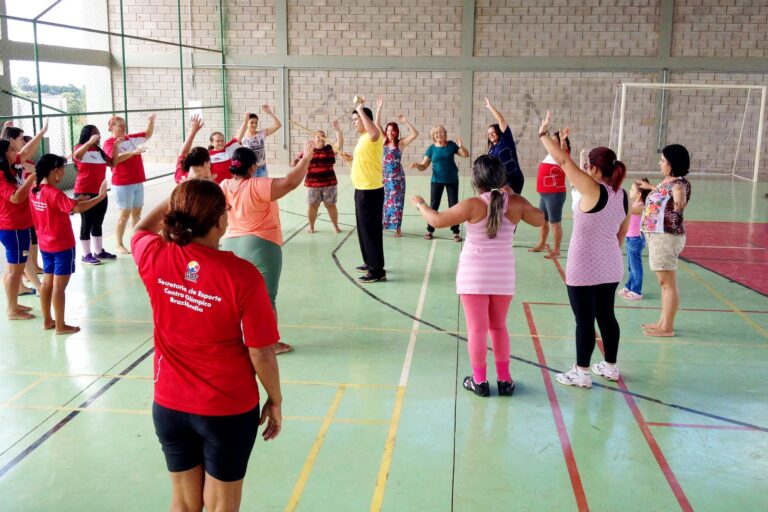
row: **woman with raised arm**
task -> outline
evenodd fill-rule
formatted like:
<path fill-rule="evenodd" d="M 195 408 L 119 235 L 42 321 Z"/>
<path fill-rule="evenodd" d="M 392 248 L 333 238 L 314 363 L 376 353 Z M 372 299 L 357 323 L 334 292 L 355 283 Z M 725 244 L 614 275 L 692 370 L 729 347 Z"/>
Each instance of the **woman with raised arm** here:
<path fill-rule="evenodd" d="M 463 145 L 461 140 L 458 136 L 455 142 L 448 140 L 444 125 L 433 125 L 430 134 L 433 144 L 428 147 L 422 162 L 412 162 L 409 167 L 424 172 L 431 164 L 433 170 L 430 191 L 430 208 L 436 211 L 439 209 L 443 193 L 443 189 L 447 190 L 449 208 L 458 203 L 459 186 L 458 169 L 455 160 L 454 155 L 464 158 L 469 157 L 469 151 Z M 454 241 L 461 242 L 460 227 L 458 224 L 451 226 Z M 433 239 L 435 227 L 429 224 L 424 238 L 428 240 Z"/>
<path fill-rule="evenodd" d="M 520 167 L 516 149 L 516 144 L 512 132 L 503 115 L 493 106 L 488 98 L 485 98 L 486 106 L 497 122 L 488 126 L 487 133 L 487 154 L 500 160 L 504 166 L 507 178 L 507 184 L 515 193 L 520 194 L 522 191 L 524 183 L 524 177 Z"/>
<path fill-rule="evenodd" d="M 331 144 L 327 144 L 327 136 L 324 130 L 314 131 L 312 155 L 304 182 L 307 192 L 308 211 L 307 215 L 309 224 L 307 231 L 311 234 L 315 233 L 315 224 L 317 219 L 320 203 L 324 204 L 327 211 L 335 232 L 340 234 L 341 230 L 338 225 L 337 194 L 337 179 L 334 169 L 336 154 L 343 149 L 343 135 L 338 120 L 333 120 L 332 124 L 337 140 Z M 303 157 L 303 151 L 290 163 L 295 167 Z"/>
<path fill-rule="evenodd" d="M 462 201 L 444 212 L 438 212 L 428 207 L 421 196 L 413 196 L 412 201 L 426 221 L 437 228 L 466 222 L 466 240 L 460 256 L 456 278 L 456 286 L 465 314 L 468 333 L 468 348 L 472 374 L 464 378 L 463 387 L 479 396 L 486 397 L 491 393 L 486 376 L 487 338 L 490 334 L 495 363 L 498 395 L 512 395 L 515 385 L 510 374 L 510 343 L 506 323 L 509 307 L 515 293 L 515 260 L 512 245 L 516 228 L 521 221 L 539 227 L 543 222 L 543 214 L 523 197 L 505 187 L 506 177 L 501 161 L 486 155 L 475 160 L 472 171 L 472 183 L 478 195 Z"/>
<path fill-rule="evenodd" d="M 177 184 L 186 179 L 206 179 L 213 180 L 211 169 L 212 166 L 209 151 L 203 147 L 192 147 L 196 136 L 204 127 L 204 123 L 200 115 L 196 114 L 190 117 L 190 125 L 189 132 L 185 141 L 180 150 L 176 165 L 174 179 Z"/>
<path fill-rule="evenodd" d="M 76 200 L 86 200 L 97 196 L 100 188 L 105 179 L 107 166 L 114 168 L 119 158 L 119 148 L 124 139 L 120 136 L 115 140 L 112 157 L 108 156 L 99 145 L 101 136 L 97 127 L 93 125 L 87 125 L 82 128 L 78 143 L 74 148 L 72 157 L 77 169 L 77 173 L 74 190 Z M 117 255 L 107 252 L 103 247 L 103 236 L 102 227 L 108 206 L 108 199 L 106 198 L 94 207 L 81 213 L 80 241 L 83 254 L 81 258 L 82 263 L 90 265 L 99 265 L 102 260 L 115 260 Z"/>
<path fill-rule="evenodd" d="M 28 260 L 30 252 L 31 235 L 34 230 L 33 220 L 28 197 L 35 180 L 35 173 L 24 175 L 22 163 L 37 151 L 40 142 L 47 131 L 48 125 L 46 121 L 41 130 L 27 144 L 23 143 L 23 131 L 6 124 L 3 135 L 8 138 L 0 139 L 0 208 L 0 242 L 5 247 L 7 268 L 3 279 L 9 320 L 24 320 L 34 318 L 30 307 L 18 304 L 18 298 L 22 285 L 22 276 L 26 273 L 29 280 L 40 291 L 41 284 L 36 275 L 36 262 L 31 266 Z"/>
<path fill-rule="evenodd" d="M 282 422 L 279 371 L 274 351 L 279 335 L 263 278 L 253 265 L 229 252 L 219 250 L 219 242 L 227 227 L 227 203 L 220 187 L 210 180 L 192 179 L 183 182 L 173 190 L 171 197 L 152 210 L 137 226 L 131 241 L 133 256 L 150 299 L 154 324 L 154 398 L 152 413 L 155 429 L 164 453 L 172 485 L 171 510 L 239 510 L 244 477 L 259 425 L 266 423 L 262 436 L 266 442 L 279 436 Z M 268 395 L 261 410 L 258 383 L 257 378 Z"/>
<path fill-rule="evenodd" d="M 273 124 L 269 127 L 264 129 L 259 129 L 259 118 L 256 113 L 246 112 L 243 122 L 237 136 L 238 141 L 245 147 L 254 151 L 257 158 L 257 169 L 255 177 L 267 177 L 268 175 L 265 145 L 265 139 L 278 131 L 282 126 L 280 119 L 274 113 L 268 103 L 261 106 L 263 112 L 271 118 Z"/>
<path fill-rule="evenodd" d="M 691 191 L 691 183 L 684 177 L 689 173 L 690 163 L 690 155 L 684 146 L 677 144 L 665 146 L 658 165 L 663 179 L 655 188 L 651 183 L 640 181 L 634 182 L 638 187 L 651 190 L 646 199 L 641 222 L 641 230 L 647 239 L 649 251 L 649 266 L 656 274 L 661 290 L 662 309 L 658 322 L 653 324 L 645 324 L 641 327 L 647 336 L 660 337 L 674 336 L 674 322 L 680 300 L 676 277 L 678 258 L 685 245 L 686 240 L 683 213 L 690 199 Z"/>
<path fill-rule="evenodd" d="M 131 226 L 135 227 L 140 219 L 144 201 L 144 183 L 146 179 L 142 155 L 145 151 L 144 144 L 153 136 L 156 116 L 155 112 L 147 116 L 147 125 L 144 131 L 130 134 L 126 134 L 126 122 L 122 117 L 114 116 L 108 121 L 108 128 L 113 136 L 104 141 L 103 150 L 110 159 L 114 157 L 116 139 L 123 139 L 120 144 L 118 157 L 114 159 L 113 164 L 111 181 L 119 211 L 116 227 L 117 254 L 129 254 L 130 250 L 123 244 L 125 231 L 130 216 Z"/>
<path fill-rule="evenodd" d="M 307 172 L 313 153 L 311 139 L 305 144 L 303 158 L 282 178 L 255 178 L 257 167 L 257 156 L 252 150 L 243 147 L 236 150 L 233 156 L 230 170 L 234 178 L 223 181 L 220 185 L 230 208 L 228 212 L 228 227 L 221 241 L 222 248 L 231 251 L 250 262 L 258 268 L 264 278 L 272 307 L 276 312 L 276 299 L 282 267 L 282 249 L 283 241 L 277 201 L 301 184 Z M 291 345 L 280 341 L 274 350 L 278 354 L 292 351 Z"/>
<path fill-rule="evenodd" d="M 550 259 L 559 258 L 562 238 L 562 212 L 566 197 L 565 173 L 549 154 L 539 165 L 536 186 L 537 191 L 540 195 L 540 201 L 539 208 L 544 212 L 545 222 L 540 231 L 540 238 L 537 245 L 529 249 L 529 252 L 540 252 L 546 250 L 546 244 L 551 225 L 553 233 L 553 249 L 543 257 Z M 564 150 L 570 154 L 571 146 L 567 133 L 554 132 L 553 139 Z"/>
<path fill-rule="evenodd" d="M 383 230 L 395 231 L 394 237 L 402 237 L 401 229 L 406 191 L 406 176 L 401 164 L 402 152 L 418 137 L 419 133 L 403 114 L 399 115 L 398 120 L 409 127 L 409 134 L 404 138 L 400 139 L 400 128 L 397 122 L 389 122 L 384 129 L 380 126 L 381 108 L 384 99 L 378 97 L 377 104 L 376 124 L 384 135 L 383 172 L 383 180 L 385 193 L 383 215 Z"/>
<path fill-rule="evenodd" d="M 620 329 L 614 313 L 614 302 L 618 285 L 623 275 L 623 261 L 621 249 L 629 224 L 628 198 L 621 186 L 626 174 L 626 166 L 616 159 L 616 154 L 607 147 L 598 147 L 589 152 L 585 173 L 580 170 L 567 153 L 550 135 L 548 130 L 551 116 L 549 110 L 539 129 L 539 137 L 546 150 L 580 194 L 579 202 L 573 213 L 574 225 L 569 247 L 566 269 L 566 283 L 569 299 L 576 320 L 576 363 L 569 371 L 556 375 L 556 381 L 564 385 L 591 388 L 590 361 L 596 343 L 595 324 L 597 320 L 605 351 L 604 360 L 591 366 L 591 372 L 612 381 L 618 381 L 620 374 L 616 364 L 620 334 Z"/>

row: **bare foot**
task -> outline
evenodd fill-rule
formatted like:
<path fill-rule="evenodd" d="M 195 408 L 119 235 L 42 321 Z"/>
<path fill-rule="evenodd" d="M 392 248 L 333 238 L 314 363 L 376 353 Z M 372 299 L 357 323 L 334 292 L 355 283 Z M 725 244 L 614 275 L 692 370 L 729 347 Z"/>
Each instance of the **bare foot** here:
<path fill-rule="evenodd" d="M 335 233 L 341 233 L 341 230 L 338 225 L 334 225 L 333 230 L 334 228 Z"/>
<path fill-rule="evenodd" d="M 308 233 L 313 234 L 315 233 L 315 230 L 313 226 L 309 226 L 307 230 Z"/>
<path fill-rule="evenodd" d="M 131 251 L 123 246 L 119 246 L 116 248 L 116 252 L 119 254 L 131 254 Z"/>
<path fill-rule="evenodd" d="M 394 235 L 395 238 L 403 237 L 402 232 L 400 229 L 397 229 Z"/>
<path fill-rule="evenodd" d="M 26 311 L 21 311 L 17 310 L 13 312 L 9 312 L 8 317 L 9 320 L 27 320 L 35 318 L 36 316 Z"/>
<path fill-rule="evenodd" d="M 643 330 L 654 329 L 659 329 L 659 327 L 660 327 L 658 323 L 653 323 L 655 324 L 642 324 L 641 327 Z"/>
<path fill-rule="evenodd" d="M 55 321 L 51 320 L 50 322 L 45 322 L 44 320 L 43 326 L 43 330 L 50 330 L 55 328 L 56 326 Z"/>
<path fill-rule="evenodd" d="M 540 245 L 528 249 L 528 252 L 541 252 L 545 250 L 545 247 Z"/>
<path fill-rule="evenodd" d="M 80 328 L 76 326 L 72 326 L 65 324 L 61 329 L 57 328 L 55 331 L 56 336 L 57 335 L 61 335 L 70 334 L 76 333 L 80 331 Z"/>
<path fill-rule="evenodd" d="M 290 345 L 286 343 L 282 342 L 278 342 L 275 347 L 275 355 L 280 354 L 287 353 L 293 351 L 293 347 Z"/>
<path fill-rule="evenodd" d="M 648 328 L 644 330 L 644 335 L 651 337 L 674 337 L 674 331 L 663 331 L 658 328 Z"/>
<path fill-rule="evenodd" d="M 27 312 L 32 310 L 34 308 L 32 308 L 28 306 L 21 305 L 17 305 L 16 308 L 16 312 Z"/>
<path fill-rule="evenodd" d="M 549 259 L 555 259 L 559 258 L 560 254 L 559 250 L 558 252 L 550 252 L 550 253 L 545 255 L 544 258 Z"/>

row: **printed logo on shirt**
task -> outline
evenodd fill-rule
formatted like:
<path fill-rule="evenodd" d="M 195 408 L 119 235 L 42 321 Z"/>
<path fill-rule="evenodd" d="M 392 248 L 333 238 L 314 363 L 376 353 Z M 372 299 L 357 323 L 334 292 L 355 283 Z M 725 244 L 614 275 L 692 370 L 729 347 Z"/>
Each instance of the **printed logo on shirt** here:
<path fill-rule="evenodd" d="M 187 263 L 187 270 L 185 274 L 185 280 L 195 282 L 198 280 L 200 268 L 200 264 L 194 260 Z"/>

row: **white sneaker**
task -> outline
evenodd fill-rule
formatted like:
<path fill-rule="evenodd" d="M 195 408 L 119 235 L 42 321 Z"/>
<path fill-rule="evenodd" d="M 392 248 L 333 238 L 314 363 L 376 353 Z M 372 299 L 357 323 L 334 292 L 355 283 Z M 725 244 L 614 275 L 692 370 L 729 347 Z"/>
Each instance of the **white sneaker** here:
<path fill-rule="evenodd" d="M 642 295 L 632 291 L 628 290 L 621 296 L 626 300 L 642 300 L 643 296 Z"/>
<path fill-rule="evenodd" d="M 629 292 L 628 288 L 624 287 L 618 291 L 617 294 L 618 295 L 622 297 L 624 297 L 627 292 Z"/>
<path fill-rule="evenodd" d="M 571 369 L 564 373 L 556 374 L 555 378 L 558 383 L 569 386 L 576 386 L 586 388 L 592 388 L 592 380 L 589 373 L 583 373 L 577 369 L 577 365 L 573 365 Z"/>
<path fill-rule="evenodd" d="M 601 376 L 610 381 L 618 381 L 620 374 L 619 370 L 617 366 L 610 367 L 605 361 L 601 361 L 601 362 L 594 364 L 591 368 L 592 373 Z"/>

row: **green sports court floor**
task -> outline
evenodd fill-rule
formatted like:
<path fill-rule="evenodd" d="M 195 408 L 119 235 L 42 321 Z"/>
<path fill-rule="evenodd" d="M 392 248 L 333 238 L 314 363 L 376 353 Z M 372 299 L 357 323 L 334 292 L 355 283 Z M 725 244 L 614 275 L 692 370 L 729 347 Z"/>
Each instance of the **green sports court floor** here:
<path fill-rule="evenodd" d="M 339 196 L 344 233 L 334 234 L 323 214 L 314 235 L 307 234 L 303 187 L 279 203 L 286 242 L 278 306 L 281 335 L 297 349 L 279 358 L 284 398 L 284 429 L 276 442 L 257 441 L 244 487 L 242 510 L 358 511 L 637 510 L 768 510 L 768 331 L 767 267 L 768 185 L 692 178 L 693 194 L 686 220 L 699 228 L 701 242 L 689 240 L 687 250 L 698 252 L 678 269 L 682 301 L 675 339 L 643 337 L 639 324 L 657 319 L 660 291 L 647 267 L 643 302 L 617 300 L 622 336 L 618 360 L 624 377 L 618 384 L 600 381 L 590 390 L 561 387 L 552 376 L 574 363 L 574 324 L 561 274 L 566 259 L 554 263 L 528 251 L 538 232 L 527 225 L 518 229 L 516 245 L 518 291 L 508 317 L 512 348 L 511 371 L 518 386 L 513 397 L 478 398 L 459 386 L 469 369 L 462 312 L 453 285 L 460 245 L 450 240 L 447 228 L 432 242 L 423 240 L 424 224 L 407 205 L 403 238 L 384 237 L 389 282 L 357 286 L 354 267 L 361 264 L 354 225 L 352 191 L 347 176 L 341 176 Z M 152 322 L 147 297 L 130 256 L 96 267 L 78 267 L 67 293 L 67 319 L 83 328 L 78 334 L 60 338 L 42 330 L 39 320 L 0 323 L 0 509 L 7 511 L 151 511 L 168 509 L 170 485 L 150 416 L 152 393 Z M 148 183 L 148 206 L 171 191 L 170 181 Z M 407 192 L 428 195 L 428 178 L 409 178 Z M 524 193 L 537 205 L 534 180 L 529 176 Z M 22 297 L 22 303 L 40 309 L 35 297 Z M 567 242 L 571 228 L 570 215 L 564 221 Z M 747 235 L 728 236 L 734 226 Z M 472 193 L 465 177 L 462 195 Z"/>

